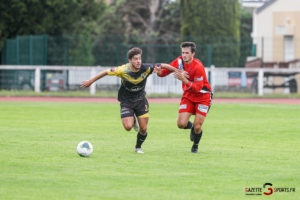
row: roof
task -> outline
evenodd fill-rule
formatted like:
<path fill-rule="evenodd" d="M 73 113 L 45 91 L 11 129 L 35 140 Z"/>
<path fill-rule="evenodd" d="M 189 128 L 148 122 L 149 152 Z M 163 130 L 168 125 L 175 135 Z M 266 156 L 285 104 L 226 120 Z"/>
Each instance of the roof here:
<path fill-rule="evenodd" d="M 256 14 L 258 14 L 264 10 L 264 9 L 268 7 L 272 4 L 278 0 L 269 0 L 256 10 Z"/>

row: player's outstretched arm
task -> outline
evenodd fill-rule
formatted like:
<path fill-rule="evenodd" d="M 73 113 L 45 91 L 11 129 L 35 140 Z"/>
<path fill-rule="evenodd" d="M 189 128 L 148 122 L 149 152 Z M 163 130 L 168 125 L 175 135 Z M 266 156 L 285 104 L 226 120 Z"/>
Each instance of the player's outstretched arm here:
<path fill-rule="evenodd" d="M 162 69 L 166 69 L 172 72 L 178 71 L 178 69 L 168 64 L 162 63 L 161 66 Z"/>
<path fill-rule="evenodd" d="M 177 71 L 175 70 L 179 70 L 178 69 L 168 64 L 163 63 L 162 62 L 158 68 L 157 66 L 156 72 L 159 77 L 163 77 L 169 75 L 171 73 Z"/>
<path fill-rule="evenodd" d="M 108 74 L 107 71 L 107 70 L 101 72 L 100 73 L 91 79 L 90 80 L 86 80 L 81 83 L 81 87 L 85 88 L 88 87 L 96 81 L 100 79 Z"/>

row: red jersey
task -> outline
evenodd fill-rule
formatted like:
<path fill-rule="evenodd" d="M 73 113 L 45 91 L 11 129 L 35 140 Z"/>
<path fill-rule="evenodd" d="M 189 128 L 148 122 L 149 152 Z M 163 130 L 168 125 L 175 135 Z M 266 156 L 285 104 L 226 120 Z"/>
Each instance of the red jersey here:
<path fill-rule="evenodd" d="M 170 63 L 170 65 L 176 68 L 181 69 L 183 66 L 184 71 L 188 72 L 189 77 L 189 81 L 186 85 L 182 82 L 182 88 L 184 92 L 182 98 L 187 98 L 194 102 L 199 102 L 202 98 L 206 98 L 208 96 L 203 94 L 211 92 L 211 88 L 207 78 L 205 70 L 203 65 L 201 61 L 195 58 L 194 57 L 192 61 L 190 64 L 186 64 L 183 60 L 181 56 L 176 59 Z M 160 77 L 166 76 L 172 72 L 170 71 L 162 68 Z M 182 63 L 183 65 L 180 64 Z"/>

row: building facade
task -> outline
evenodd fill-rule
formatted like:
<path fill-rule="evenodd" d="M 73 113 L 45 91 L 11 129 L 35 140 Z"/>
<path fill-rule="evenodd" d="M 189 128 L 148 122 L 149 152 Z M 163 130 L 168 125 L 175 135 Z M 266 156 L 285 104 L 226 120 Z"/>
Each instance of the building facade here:
<path fill-rule="evenodd" d="M 253 31 L 252 33 L 253 41 L 256 46 L 256 56 L 260 58 L 265 62 L 288 62 L 296 59 L 300 59 L 300 0 L 270 0 L 260 7 L 255 10 L 253 16 Z"/>

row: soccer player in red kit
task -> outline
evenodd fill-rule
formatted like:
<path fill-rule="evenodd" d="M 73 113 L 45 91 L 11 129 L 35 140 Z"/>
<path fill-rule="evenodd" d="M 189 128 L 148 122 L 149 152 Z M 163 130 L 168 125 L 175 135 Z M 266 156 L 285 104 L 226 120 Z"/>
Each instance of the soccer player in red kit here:
<path fill-rule="evenodd" d="M 162 77 L 167 75 L 174 71 L 174 77 L 177 79 L 182 81 L 182 85 L 183 93 L 180 105 L 177 123 L 178 128 L 185 129 L 191 129 L 190 134 L 190 138 L 193 143 L 191 150 L 192 153 L 198 153 L 198 145 L 203 133 L 202 128 L 203 123 L 211 105 L 212 99 L 212 91 L 206 75 L 204 67 L 200 60 L 194 58 L 196 50 L 196 46 L 194 42 L 183 42 L 181 45 L 181 51 L 182 55 L 170 63 L 171 66 L 178 69 L 178 70 L 171 69 L 167 66 L 162 66 L 160 72 L 159 70 L 158 75 Z M 189 121 L 191 115 L 195 115 L 194 123 Z"/>

